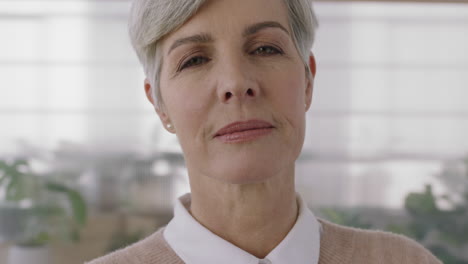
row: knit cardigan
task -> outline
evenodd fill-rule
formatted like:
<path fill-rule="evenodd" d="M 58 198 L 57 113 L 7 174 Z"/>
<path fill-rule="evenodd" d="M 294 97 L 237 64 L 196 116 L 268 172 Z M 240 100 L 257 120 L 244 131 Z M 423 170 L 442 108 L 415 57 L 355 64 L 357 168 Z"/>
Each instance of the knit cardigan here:
<path fill-rule="evenodd" d="M 414 241 L 401 235 L 378 231 L 372 231 L 346 227 L 338 225 L 319 219 L 323 227 L 321 234 L 319 264 L 443 264 L 437 259 L 430 252 Z M 89 262 L 89 264 L 179 264 L 184 263 L 171 248 L 163 237 L 164 227 L 148 237 L 132 245 L 109 254 Z"/>

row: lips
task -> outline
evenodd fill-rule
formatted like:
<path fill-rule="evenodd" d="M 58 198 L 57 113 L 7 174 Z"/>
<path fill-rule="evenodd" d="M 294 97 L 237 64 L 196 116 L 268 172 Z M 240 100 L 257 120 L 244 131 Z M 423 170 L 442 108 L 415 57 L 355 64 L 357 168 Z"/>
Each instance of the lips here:
<path fill-rule="evenodd" d="M 224 127 L 217 131 L 214 137 L 220 139 L 226 143 L 234 143 L 252 140 L 264 135 L 268 134 L 274 127 L 271 123 L 261 120 L 250 120 L 243 122 L 235 122 L 228 125 Z"/>
<path fill-rule="evenodd" d="M 273 126 L 269 123 L 265 121 L 259 120 L 248 120 L 250 121 L 242 122 L 235 122 L 228 125 L 219 130 L 215 135 L 215 137 L 238 132 L 241 132 L 249 130 L 262 129 L 269 128 L 273 128 Z"/>

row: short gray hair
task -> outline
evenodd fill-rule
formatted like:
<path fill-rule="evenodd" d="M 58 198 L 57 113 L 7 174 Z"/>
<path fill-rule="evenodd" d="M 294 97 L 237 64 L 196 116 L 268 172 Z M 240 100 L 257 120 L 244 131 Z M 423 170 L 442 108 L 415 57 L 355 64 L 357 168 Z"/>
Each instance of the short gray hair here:
<path fill-rule="evenodd" d="M 163 62 L 160 50 L 160 41 L 163 37 L 182 26 L 189 18 L 193 16 L 207 0 L 134 0 L 131 8 L 129 20 L 129 31 L 131 42 L 144 69 L 146 76 L 152 87 L 152 96 L 157 108 L 163 106 L 159 86 L 159 80 L 160 70 Z M 315 38 L 315 33 L 318 23 L 314 12 L 312 6 L 311 0 L 283 0 L 288 8 L 288 13 L 289 25 L 292 31 L 292 35 L 296 48 L 302 59 L 309 78 L 310 78 L 309 59 L 310 52 Z"/>

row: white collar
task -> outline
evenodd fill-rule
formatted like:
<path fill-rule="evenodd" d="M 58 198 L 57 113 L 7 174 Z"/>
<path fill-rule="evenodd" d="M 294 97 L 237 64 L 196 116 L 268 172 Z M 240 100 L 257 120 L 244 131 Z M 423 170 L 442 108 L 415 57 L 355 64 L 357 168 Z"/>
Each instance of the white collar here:
<path fill-rule="evenodd" d="M 170 246 L 183 261 L 188 264 L 257 264 L 261 263 L 282 264 L 286 263 L 293 264 L 317 264 L 319 259 L 320 239 L 320 224 L 307 206 L 298 193 L 297 197 L 299 208 L 299 216 L 294 226 L 287 235 L 265 258 L 265 260 L 261 260 L 218 236 L 213 233 L 196 221 L 187 210 L 183 203 L 190 205 L 190 195 L 189 193 L 182 196 L 177 200 L 174 211 L 174 217 L 167 226 L 164 231 L 164 237 Z"/>

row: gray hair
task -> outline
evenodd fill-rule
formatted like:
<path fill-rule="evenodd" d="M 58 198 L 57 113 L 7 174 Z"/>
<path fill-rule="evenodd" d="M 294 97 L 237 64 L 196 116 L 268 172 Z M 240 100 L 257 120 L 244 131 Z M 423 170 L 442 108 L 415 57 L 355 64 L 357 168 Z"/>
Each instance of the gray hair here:
<path fill-rule="evenodd" d="M 159 78 L 161 67 L 163 62 L 160 50 L 160 41 L 163 37 L 182 26 L 189 18 L 193 16 L 207 0 L 134 0 L 131 8 L 129 20 L 129 31 L 131 42 L 144 69 L 146 75 L 152 87 L 152 95 L 157 108 L 163 106 L 159 86 Z M 315 33 L 318 23 L 312 7 L 311 0 L 284 0 L 288 10 L 289 25 L 292 31 L 293 40 L 297 50 L 302 59 L 309 78 L 311 78 L 309 66 L 309 55 L 314 41 Z"/>

